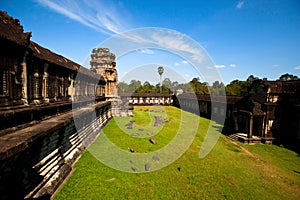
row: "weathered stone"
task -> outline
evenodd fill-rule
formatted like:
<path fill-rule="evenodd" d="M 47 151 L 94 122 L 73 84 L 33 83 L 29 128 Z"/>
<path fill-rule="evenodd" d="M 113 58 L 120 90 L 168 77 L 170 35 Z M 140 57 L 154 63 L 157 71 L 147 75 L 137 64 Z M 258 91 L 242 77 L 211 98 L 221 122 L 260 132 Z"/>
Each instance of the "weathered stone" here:
<path fill-rule="evenodd" d="M 92 142 L 99 132 L 101 127 L 112 117 L 107 116 L 110 106 L 110 102 L 102 102 L 79 109 L 74 113 L 70 111 L 54 117 L 44 120 L 25 128 L 6 135 L 0 136 L 3 143 L 0 147 L 1 168 L 12 169 L 11 171 L 0 171 L 0 176 L 6 178 L 0 179 L 1 191 L 0 198 L 6 195 L 12 199 L 29 199 L 33 198 L 42 199 L 46 197 L 51 196 L 71 171 L 73 164 L 87 146 Z M 28 194 L 24 197 L 20 192 L 11 193 L 13 187 L 17 188 Z M 91 113 L 96 111 L 102 114 L 93 119 Z M 83 119 L 80 125 L 75 123 L 75 119 Z M 105 120 L 99 122 L 100 118 L 104 116 Z M 50 178 L 40 179 L 41 176 Z M 19 178 L 15 178 L 17 173 Z"/>
<path fill-rule="evenodd" d="M 150 163 L 146 163 L 145 166 L 145 170 L 148 171 L 150 170 Z"/>
<path fill-rule="evenodd" d="M 129 147 L 129 151 L 132 153 L 133 153 L 137 152 L 137 150 L 130 148 Z"/>
<path fill-rule="evenodd" d="M 156 140 L 155 140 L 152 138 L 150 138 L 149 141 L 153 144 L 157 144 Z"/>
<path fill-rule="evenodd" d="M 154 134 L 154 132 L 152 131 L 150 131 L 146 134 L 150 136 Z"/>
<path fill-rule="evenodd" d="M 178 171 L 180 171 L 182 170 L 181 166 L 178 166 L 177 170 L 178 168 Z"/>
<path fill-rule="evenodd" d="M 132 129 L 132 124 L 127 124 L 126 127 L 128 129 Z"/>
<path fill-rule="evenodd" d="M 115 58 L 114 54 L 110 52 L 108 48 L 94 48 L 91 54 L 91 59 L 90 63 L 91 67 L 92 70 L 96 71 L 97 74 L 99 74 L 107 80 L 106 87 L 106 92 L 105 96 L 108 97 L 114 96 L 118 96 L 117 93 L 116 87 L 118 82 L 118 76 L 116 68 Z"/>
<path fill-rule="evenodd" d="M 160 160 L 158 156 L 154 156 L 151 158 L 155 161 L 159 161 Z"/>
<path fill-rule="evenodd" d="M 138 133 L 132 133 L 131 136 L 138 137 L 141 135 Z"/>
<path fill-rule="evenodd" d="M 132 171 L 136 172 L 137 170 L 137 168 L 135 167 L 130 168 L 132 169 Z"/>
<path fill-rule="evenodd" d="M 161 116 L 154 116 L 155 119 L 154 126 L 161 126 L 163 121 L 162 122 Z"/>

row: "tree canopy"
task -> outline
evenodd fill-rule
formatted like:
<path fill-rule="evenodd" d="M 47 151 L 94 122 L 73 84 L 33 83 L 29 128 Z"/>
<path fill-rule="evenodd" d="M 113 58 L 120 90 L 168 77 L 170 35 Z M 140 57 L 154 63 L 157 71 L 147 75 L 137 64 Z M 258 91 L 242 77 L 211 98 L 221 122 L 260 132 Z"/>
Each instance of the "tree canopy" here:
<path fill-rule="evenodd" d="M 140 80 L 131 80 L 129 84 L 121 81 L 118 85 L 119 92 L 129 92 L 134 93 L 132 92 L 143 93 L 176 93 L 179 89 L 186 93 L 198 94 L 227 95 L 244 96 L 248 94 L 249 89 L 253 82 L 259 80 L 267 80 L 267 78 L 260 79 L 260 78 L 253 76 L 255 75 L 251 75 L 245 80 L 239 80 L 237 79 L 232 81 L 225 86 L 223 82 L 217 81 L 213 82 L 211 86 L 206 82 L 201 82 L 199 77 L 195 77 L 190 81 L 186 83 L 178 83 L 177 81 L 173 81 L 169 78 L 165 78 L 162 82 L 155 85 L 152 85 L 150 82 L 146 81 L 142 84 Z M 278 80 L 283 81 L 300 80 L 297 76 L 287 73 L 280 76 Z"/>

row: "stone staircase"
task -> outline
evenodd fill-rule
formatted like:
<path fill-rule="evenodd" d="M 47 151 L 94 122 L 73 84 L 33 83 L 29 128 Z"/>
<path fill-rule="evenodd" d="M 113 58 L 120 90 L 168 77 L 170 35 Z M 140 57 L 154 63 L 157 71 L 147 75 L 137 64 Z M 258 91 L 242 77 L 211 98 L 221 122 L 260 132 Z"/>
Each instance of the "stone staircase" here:
<path fill-rule="evenodd" d="M 235 133 L 235 134 L 228 135 L 227 137 L 231 139 L 232 140 L 238 140 L 239 138 L 239 133 Z"/>

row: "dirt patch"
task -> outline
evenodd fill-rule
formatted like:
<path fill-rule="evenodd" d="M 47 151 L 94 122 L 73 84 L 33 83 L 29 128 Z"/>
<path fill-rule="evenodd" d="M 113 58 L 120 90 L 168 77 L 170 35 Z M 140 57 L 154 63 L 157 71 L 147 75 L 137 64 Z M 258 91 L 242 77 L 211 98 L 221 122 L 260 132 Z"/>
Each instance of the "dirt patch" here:
<path fill-rule="evenodd" d="M 258 156 L 254 154 L 245 148 L 241 146 L 237 143 L 233 141 L 230 141 L 231 143 L 240 148 L 243 152 L 252 157 L 259 160 Z"/>

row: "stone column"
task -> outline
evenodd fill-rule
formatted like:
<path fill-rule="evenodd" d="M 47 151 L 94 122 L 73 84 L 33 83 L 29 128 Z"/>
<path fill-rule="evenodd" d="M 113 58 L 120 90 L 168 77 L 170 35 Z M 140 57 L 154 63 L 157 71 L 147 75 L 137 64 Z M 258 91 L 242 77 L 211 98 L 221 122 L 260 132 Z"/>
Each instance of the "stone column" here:
<path fill-rule="evenodd" d="M 21 76 L 22 82 L 22 100 L 24 104 L 28 104 L 28 94 L 27 87 L 28 83 L 27 66 L 27 58 L 28 52 L 26 51 L 21 64 L 22 68 L 22 72 Z"/>
<path fill-rule="evenodd" d="M 32 87 L 33 94 L 33 98 L 35 103 L 40 103 L 41 93 L 40 93 L 42 85 L 40 83 L 40 75 L 37 69 L 36 69 L 32 76 L 33 82 L 33 89 Z"/>
<path fill-rule="evenodd" d="M 248 138 L 252 138 L 252 134 L 253 124 L 253 116 L 251 112 L 250 114 L 250 118 L 249 131 Z"/>
<path fill-rule="evenodd" d="M 266 137 L 266 117 L 264 114 L 262 122 L 262 137 Z"/>
<path fill-rule="evenodd" d="M 43 86 L 42 95 L 45 102 L 49 102 L 49 97 L 48 99 L 49 95 L 48 92 L 49 84 L 49 80 L 48 67 L 48 63 L 45 63 L 44 66 L 43 82 Z"/>

